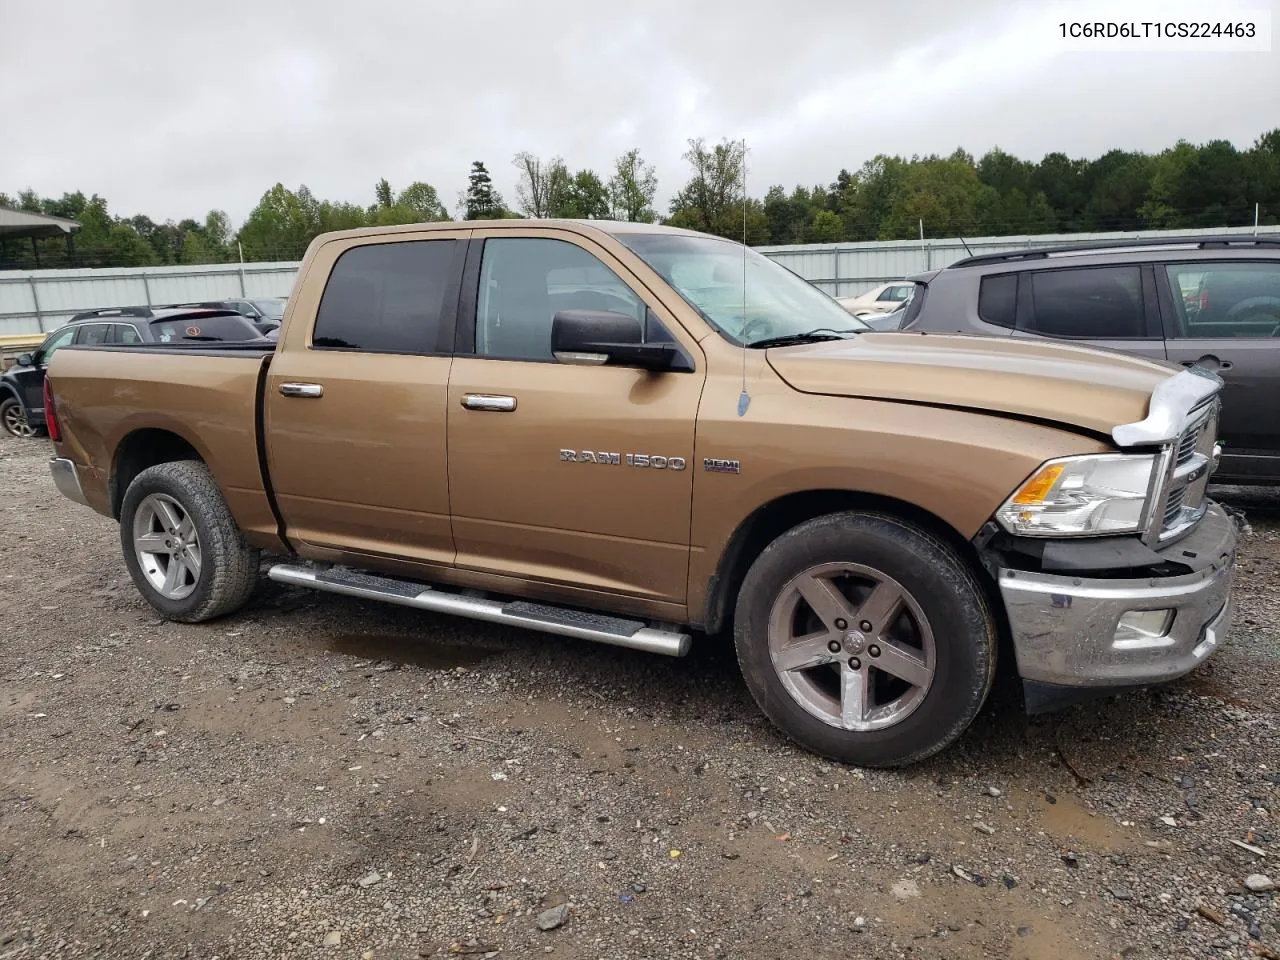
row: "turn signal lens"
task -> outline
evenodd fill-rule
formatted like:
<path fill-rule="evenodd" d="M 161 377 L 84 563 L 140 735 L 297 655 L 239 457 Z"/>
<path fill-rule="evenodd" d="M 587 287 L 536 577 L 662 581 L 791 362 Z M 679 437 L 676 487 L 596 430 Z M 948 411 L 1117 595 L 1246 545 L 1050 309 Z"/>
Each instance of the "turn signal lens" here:
<path fill-rule="evenodd" d="M 1013 503 L 1019 505 L 1034 505 L 1043 503 L 1047 498 L 1054 485 L 1062 474 L 1065 468 L 1063 463 L 1052 463 L 1044 466 L 1038 472 L 1025 482 L 1012 499 Z"/>

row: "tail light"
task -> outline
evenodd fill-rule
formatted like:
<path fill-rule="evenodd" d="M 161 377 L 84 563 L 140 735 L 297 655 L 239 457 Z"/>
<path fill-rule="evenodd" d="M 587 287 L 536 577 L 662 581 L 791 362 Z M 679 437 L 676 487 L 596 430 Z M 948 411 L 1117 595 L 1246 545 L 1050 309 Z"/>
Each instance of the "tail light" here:
<path fill-rule="evenodd" d="M 61 434 L 56 413 L 56 407 L 50 381 L 46 375 L 43 385 L 43 397 L 47 431 L 50 439 L 56 443 L 61 441 Z"/>

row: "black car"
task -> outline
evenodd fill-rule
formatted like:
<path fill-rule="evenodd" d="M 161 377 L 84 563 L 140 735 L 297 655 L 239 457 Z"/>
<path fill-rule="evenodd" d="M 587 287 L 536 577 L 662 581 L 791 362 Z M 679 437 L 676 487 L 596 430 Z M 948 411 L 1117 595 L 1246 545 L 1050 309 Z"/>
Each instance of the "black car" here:
<path fill-rule="evenodd" d="M 254 341 L 267 339 L 253 324 L 237 312 L 223 309 L 120 307 L 78 313 L 64 326 L 50 334 L 34 353 L 21 355 L 14 366 L 0 375 L 0 427 L 11 436 L 28 437 L 44 430 L 43 382 L 48 361 L 57 350 L 69 344 L 137 344 L 142 343 Z"/>
<path fill-rule="evenodd" d="M 944 269 L 914 276 L 919 289 L 906 311 L 901 330 L 1071 341 L 1216 372 L 1225 383 L 1219 432 L 1224 451 L 1214 480 L 1225 483 L 1280 484 L 1280 303 L 1280 237 L 1229 236 L 1094 242 L 970 257 Z"/>
<path fill-rule="evenodd" d="M 234 311 L 245 317 L 263 334 L 269 334 L 278 329 L 281 324 L 287 300 L 286 298 L 231 298 L 227 299 L 203 301 L 176 305 L 184 308 L 199 307 Z"/>

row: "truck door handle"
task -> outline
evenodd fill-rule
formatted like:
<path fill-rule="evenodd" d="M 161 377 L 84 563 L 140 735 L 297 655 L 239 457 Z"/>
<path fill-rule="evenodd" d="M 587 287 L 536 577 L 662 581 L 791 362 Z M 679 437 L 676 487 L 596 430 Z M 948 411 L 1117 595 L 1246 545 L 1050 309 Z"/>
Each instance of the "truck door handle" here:
<path fill-rule="evenodd" d="M 280 384 L 279 391 L 283 396 L 301 398 L 320 398 L 323 394 L 323 386 L 319 384 L 286 382 Z"/>
<path fill-rule="evenodd" d="M 513 412 L 516 408 L 516 398 L 512 396 L 486 395 L 479 394 L 465 394 L 461 401 L 463 407 L 473 410 L 496 412 Z"/>
<path fill-rule="evenodd" d="M 1183 361 L 1182 365 L 1186 367 L 1191 367 L 1198 364 L 1208 370 L 1229 369 L 1233 366 L 1232 362 L 1228 360 L 1221 360 L 1217 357 L 1213 355 L 1207 355 L 1193 361 Z"/>

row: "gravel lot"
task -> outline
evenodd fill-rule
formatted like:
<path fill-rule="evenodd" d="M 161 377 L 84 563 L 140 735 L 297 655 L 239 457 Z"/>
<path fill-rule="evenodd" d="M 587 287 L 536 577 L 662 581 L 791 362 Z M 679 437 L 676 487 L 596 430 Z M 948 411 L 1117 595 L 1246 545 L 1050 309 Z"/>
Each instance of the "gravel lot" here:
<path fill-rule="evenodd" d="M 1272 892 L 1246 889 L 1250 874 L 1279 875 L 1277 712 L 1280 696 L 1280 494 L 1223 490 L 1252 523 L 1242 549 L 1236 627 L 1225 650 L 1184 682 L 1032 721 L 1021 715 L 1013 690 L 1003 688 L 959 746 L 929 763 L 896 774 L 838 767 L 792 748 L 761 719 L 742 685 L 730 650 L 706 641 L 680 661 L 284 588 L 264 580 L 252 607 L 229 620 L 194 627 L 161 622 L 137 596 L 120 560 L 116 525 L 59 497 L 46 476 L 47 443 L 0 440 L 0 957 L 283 957 L 400 958 L 496 954 L 500 957 L 913 958 L 1280 957 L 1280 914 Z"/>

